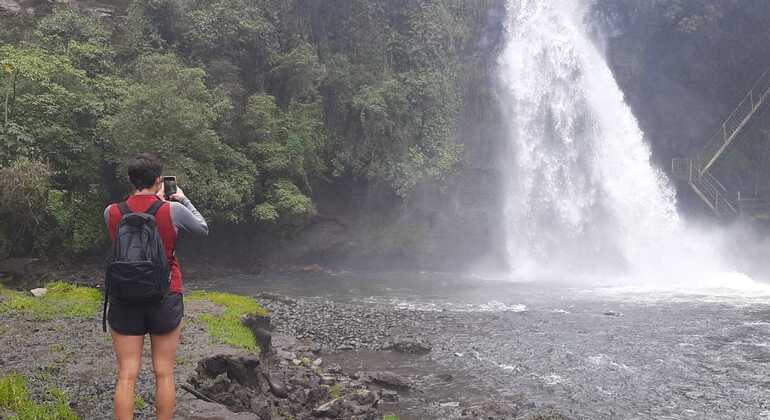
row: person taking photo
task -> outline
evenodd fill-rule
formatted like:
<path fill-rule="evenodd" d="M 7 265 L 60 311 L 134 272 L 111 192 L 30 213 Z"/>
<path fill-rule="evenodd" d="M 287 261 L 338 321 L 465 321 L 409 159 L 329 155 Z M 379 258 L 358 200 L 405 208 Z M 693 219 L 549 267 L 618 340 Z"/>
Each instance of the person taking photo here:
<path fill-rule="evenodd" d="M 149 334 L 156 389 L 155 401 L 157 420 L 170 420 L 175 412 L 176 396 L 174 373 L 177 347 L 180 341 L 183 312 L 183 287 L 180 266 L 175 254 L 177 236 L 180 231 L 201 235 L 208 235 L 207 223 L 180 187 L 167 197 L 162 176 L 163 167 L 159 159 L 149 154 L 140 154 L 128 162 L 128 179 L 136 190 L 126 201 L 109 205 L 103 213 L 113 245 L 111 259 L 106 272 L 103 329 L 109 323 L 117 364 L 117 381 L 114 396 L 114 415 L 119 420 L 133 419 L 135 386 L 140 370 L 145 335 Z"/>

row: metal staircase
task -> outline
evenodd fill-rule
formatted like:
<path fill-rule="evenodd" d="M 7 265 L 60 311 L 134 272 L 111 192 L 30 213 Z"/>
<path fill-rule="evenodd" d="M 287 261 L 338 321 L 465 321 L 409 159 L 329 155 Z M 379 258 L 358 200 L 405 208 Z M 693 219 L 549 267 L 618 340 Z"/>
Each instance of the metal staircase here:
<path fill-rule="evenodd" d="M 739 213 L 738 205 L 732 201 L 726 189 L 717 179 L 707 172 L 700 174 L 694 164 L 694 160 L 690 159 L 674 159 L 672 163 L 674 176 L 680 179 L 686 180 L 690 186 L 703 201 L 719 216 L 728 217 L 737 216 Z"/>
<path fill-rule="evenodd" d="M 762 106 L 770 100 L 770 68 L 757 80 L 743 99 L 726 119 L 702 149 L 692 159 L 672 159 L 672 171 L 675 177 L 686 181 L 707 205 L 719 216 L 736 216 L 740 210 L 738 203 L 739 194 L 730 194 L 720 182 L 708 171 L 738 137 L 743 129 Z"/>

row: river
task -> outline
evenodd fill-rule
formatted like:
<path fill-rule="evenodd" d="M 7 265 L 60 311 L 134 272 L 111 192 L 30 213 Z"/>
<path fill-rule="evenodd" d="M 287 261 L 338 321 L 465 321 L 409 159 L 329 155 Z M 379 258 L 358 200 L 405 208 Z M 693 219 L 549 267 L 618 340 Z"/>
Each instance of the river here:
<path fill-rule="evenodd" d="M 554 281 L 515 283 L 442 273 L 383 272 L 379 273 L 342 272 L 337 274 L 269 275 L 232 274 L 204 281 L 192 279 L 189 286 L 253 294 L 267 291 L 292 296 L 303 302 L 291 311 L 306 313 L 325 312 L 330 318 L 325 324 L 306 319 L 307 327 L 300 332 L 343 342 L 351 333 L 361 344 L 359 351 L 326 351 L 328 360 L 344 362 L 351 371 L 388 369 L 415 380 L 422 392 L 411 394 L 397 408 L 402 418 L 451 418 L 459 416 L 454 403 L 486 399 L 534 402 L 539 407 L 551 406 L 576 419 L 770 419 L 770 292 L 718 290 L 700 292 L 648 291 L 610 287 L 575 287 Z M 367 344 L 380 345 L 395 336 L 421 336 L 433 344 L 433 352 L 424 356 L 406 356 L 368 350 Z M 351 315 L 367 321 L 359 324 L 351 320 Z"/>

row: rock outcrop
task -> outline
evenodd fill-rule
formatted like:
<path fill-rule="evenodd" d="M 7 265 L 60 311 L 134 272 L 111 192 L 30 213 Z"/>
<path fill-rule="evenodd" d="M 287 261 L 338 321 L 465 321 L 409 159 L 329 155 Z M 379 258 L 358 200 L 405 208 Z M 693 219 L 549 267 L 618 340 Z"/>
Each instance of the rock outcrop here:
<path fill-rule="evenodd" d="M 237 413 L 252 413 L 262 420 L 290 417 L 299 418 L 315 417 L 319 418 L 374 419 L 378 417 L 377 405 L 382 397 L 378 391 L 368 389 L 360 383 L 339 375 L 325 375 L 318 367 L 299 365 L 280 366 L 255 356 L 239 355 L 217 355 L 199 361 L 194 375 L 189 378 L 190 391 L 202 398 L 220 404 Z"/>

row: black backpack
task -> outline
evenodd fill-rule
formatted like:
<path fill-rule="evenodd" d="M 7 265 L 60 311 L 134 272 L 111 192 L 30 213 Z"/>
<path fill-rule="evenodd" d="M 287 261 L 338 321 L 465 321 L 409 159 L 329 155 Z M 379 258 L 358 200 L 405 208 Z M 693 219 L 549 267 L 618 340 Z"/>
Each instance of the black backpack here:
<path fill-rule="evenodd" d="M 105 281 L 105 293 L 103 313 L 103 329 L 106 333 L 106 320 L 107 304 L 109 299 L 123 303 L 139 305 L 153 304 L 158 302 L 168 293 L 170 285 L 170 269 L 159 230 L 158 230 L 155 216 L 160 208 L 165 202 L 157 199 L 145 213 L 133 213 L 125 201 L 117 204 L 122 215 L 112 249 L 111 257 L 106 270 Z"/>

